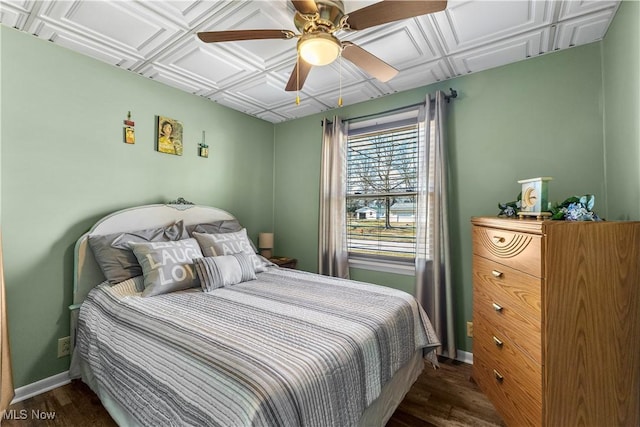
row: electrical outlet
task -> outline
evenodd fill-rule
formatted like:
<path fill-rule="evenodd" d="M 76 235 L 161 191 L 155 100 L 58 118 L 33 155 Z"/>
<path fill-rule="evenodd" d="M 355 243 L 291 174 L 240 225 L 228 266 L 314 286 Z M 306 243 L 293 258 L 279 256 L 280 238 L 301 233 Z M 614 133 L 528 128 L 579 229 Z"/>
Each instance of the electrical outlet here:
<path fill-rule="evenodd" d="M 68 335 L 67 337 L 61 338 L 58 341 L 58 353 L 57 357 L 59 358 L 70 355 L 70 338 Z"/>
<path fill-rule="evenodd" d="M 473 322 L 467 322 L 467 336 L 469 337 L 473 337 Z"/>

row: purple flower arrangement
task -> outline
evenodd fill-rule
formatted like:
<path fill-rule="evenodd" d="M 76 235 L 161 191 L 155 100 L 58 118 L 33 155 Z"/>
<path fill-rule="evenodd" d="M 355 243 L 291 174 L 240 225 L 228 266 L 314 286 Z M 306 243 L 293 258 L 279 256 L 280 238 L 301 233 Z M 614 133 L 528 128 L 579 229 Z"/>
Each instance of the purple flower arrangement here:
<path fill-rule="evenodd" d="M 580 197 L 574 196 L 567 199 L 563 202 L 554 206 L 551 210 L 552 214 L 552 219 L 556 220 L 579 221 L 601 221 L 601 218 L 592 210 L 595 202 L 595 196 L 588 194 Z"/>

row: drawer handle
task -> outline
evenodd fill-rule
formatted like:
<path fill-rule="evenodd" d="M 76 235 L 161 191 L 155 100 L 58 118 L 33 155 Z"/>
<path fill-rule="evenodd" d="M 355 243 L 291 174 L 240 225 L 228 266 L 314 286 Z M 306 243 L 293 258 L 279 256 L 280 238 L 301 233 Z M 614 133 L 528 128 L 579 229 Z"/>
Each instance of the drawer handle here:
<path fill-rule="evenodd" d="M 493 236 L 492 239 L 495 244 L 502 243 L 504 243 L 505 239 L 504 237 L 498 236 Z"/>
<path fill-rule="evenodd" d="M 492 275 L 497 278 L 501 277 L 504 274 L 501 272 L 496 270 L 492 270 Z"/>
<path fill-rule="evenodd" d="M 492 305 L 493 309 L 497 312 L 501 312 L 503 309 L 503 307 L 496 303 L 492 303 Z"/>
<path fill-rule="evenodd" d="M 494 369 L 493 371 L 495 379 L 499 382 L 503 382 L 504 378 L 498 371 Z"/>
<path fill-rule="evenodd" d="M 493 336 L 493 338 L 494 342 L 497 347 L 502 347 L 503 345 L 503 341 L 502 341 L 498 338 L 495 336 Z"/>

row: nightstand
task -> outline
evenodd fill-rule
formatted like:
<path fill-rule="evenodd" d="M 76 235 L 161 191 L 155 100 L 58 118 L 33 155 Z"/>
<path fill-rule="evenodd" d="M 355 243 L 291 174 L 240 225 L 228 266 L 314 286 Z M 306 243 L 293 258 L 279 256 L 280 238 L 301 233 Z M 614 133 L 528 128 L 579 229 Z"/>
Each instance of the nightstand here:
<path fill-rule="evenodd" d="M 290 258 L 286 257 L 272 257 L 268 260 L 281 267 L 284 268 L 295 269 L 297 265 L 297 259 Z"/>

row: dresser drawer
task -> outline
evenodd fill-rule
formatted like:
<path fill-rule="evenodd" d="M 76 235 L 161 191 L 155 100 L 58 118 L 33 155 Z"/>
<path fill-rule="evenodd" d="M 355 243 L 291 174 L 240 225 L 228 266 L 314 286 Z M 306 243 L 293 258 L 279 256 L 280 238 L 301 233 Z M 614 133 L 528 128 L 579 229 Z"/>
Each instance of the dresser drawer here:
<path fill-rule="evenodd" d="M 542 258 L 542 236 L 538 235 L 478 226 L 473 226 L 473 250 L 474 254 L 478 255 L 537 277 L 544 277 Z"/>
<path fill-rule="evenodd" d="M 485 356 L 474 354 L 474 360 L 472 370 L 474 379 L 481 389 L 490 399 L 508 426 L 542 426 L 542 413 L 541 394 L 537 397 L 527 392 L 522 388 L 518 378 L 509 370 L 497 365 L 496 362 Z"/>
<path fill-rule="evenodd" d="M 542 364 L 542 356 L 541 347 L 542 343 L 541 332 L 541 322 L 529 316 L 523 316 L 514 306 L 510 304 L 507 298 L 502 299 L 499 294 L 487 292 L 487 288 L 474 283 L 474 313 L 473 320 L 475 325 L 484 325 L 487 329 L 509 341 L 521 351 L 525 353 L 536 363 Z"/>
<path fill-rule="evenodd" d="M 531 398 L 541 403 L 542 389 L 542 371 L 541 364 L 534 361 L 513 344 L 508 337 L 502 336 L 499 331 L 492 329 L 490 324 L 483 322 L 478 322 L 477 326 L 474 322 L 474 332 L 473 347 L 474 361 L 477 354 L 483 360 L 489 360 L 496 366 L 492 367 L 504 376 L 510 377 L 510 381 L 514 382 L 521 390 Z"/>
<path fill-rule="evenodd" d="M 528 317 L 534 322 L 541 322 L 541 291 L 542 280 L 538 278 L 478 256 L 473 255 L 473 278 L 474 288 L 482 288 L 477 290 L 500 305 L 515 311 L 524 317 Z"/>
<path fill-rule="evenodd" d="M 496 406 L 506 413 L 500 413 L 506 420 L 511 419 L 508 425 L 521 425 L 525 424 L 540 425 L 542 402 L 542 369 L 540 364 L 533 361 L 512 344 L 508 339 L 489 329 L 485 323 L 479 322 L 474 328 L 473 352 L 474 356 L 474 367 L 478 362 L 481 387 L 487 394 L 496 396 L 502 403 Z M 515 412 L 510 411 L 515 408 Z"/>

